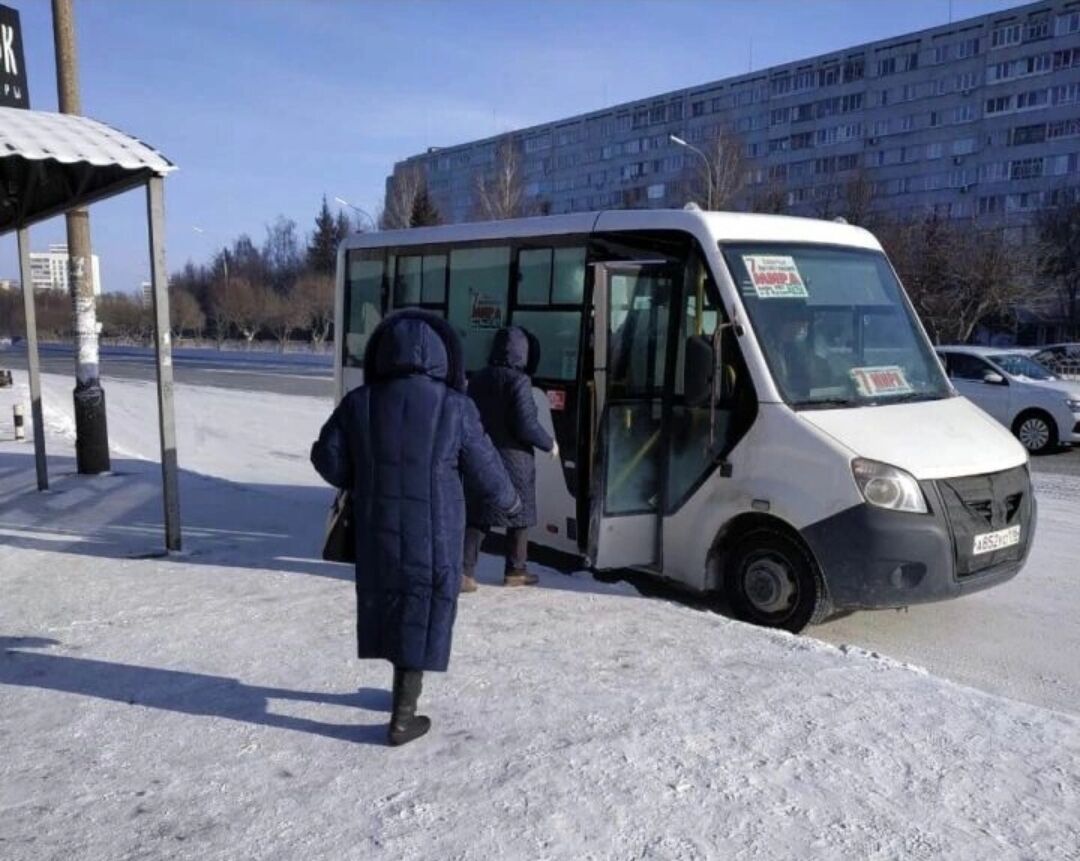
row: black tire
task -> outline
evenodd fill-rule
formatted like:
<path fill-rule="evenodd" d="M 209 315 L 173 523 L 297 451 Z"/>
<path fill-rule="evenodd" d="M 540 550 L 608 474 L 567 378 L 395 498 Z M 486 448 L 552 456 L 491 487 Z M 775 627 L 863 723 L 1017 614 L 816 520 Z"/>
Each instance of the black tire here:
<path fill-rule="evenodd" d="M 1041 410 L 1027 410 L 1019 415 L 1013 424 L 1013 433 L 1029 453 L 1033 455 L 1045 454 L 1056 449 L 1058 445 L 1059 437 L 1057 426 L 1053 418 L 1047 413 Z"/>
<path fill-rule="evenodd" d="M 756 625 L 800 633 L 807 625 L 822 622 L 831 613 L 831 606 L 813 560 L 800 542 L 779 530 L 760 528 L 749 532 L 738 538 L 724 560 L 724 588 L 732 612 L 737 619 Z"/>

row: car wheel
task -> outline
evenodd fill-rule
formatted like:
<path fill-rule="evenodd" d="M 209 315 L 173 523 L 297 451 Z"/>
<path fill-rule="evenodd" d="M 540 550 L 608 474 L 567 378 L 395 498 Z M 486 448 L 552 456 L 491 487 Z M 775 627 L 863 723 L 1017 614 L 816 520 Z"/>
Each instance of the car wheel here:
<path fill-rule="evenodd" d="M 769 529 L 756 529 L 737 539 L 725 562 L 724 571 L 724 587 L 732 612 L 739 620 L 766 627 L 779 628 L 796 634 L 809 624 L 821 621 L 828 615 L 830 607 L 823 584 L 809 555 L 799 542 L 780 531 Z"/>
<path fill-rule="evenodd" d="M 1021 414 L 1014 423 L 1013 432 L 1028 452 L 1032 454 L 1043 454 L 1056 448 L 1058 441 L 1058 434 L 1055 422 L 1049 414 L 1039 411 L 1033 410 Z"/>

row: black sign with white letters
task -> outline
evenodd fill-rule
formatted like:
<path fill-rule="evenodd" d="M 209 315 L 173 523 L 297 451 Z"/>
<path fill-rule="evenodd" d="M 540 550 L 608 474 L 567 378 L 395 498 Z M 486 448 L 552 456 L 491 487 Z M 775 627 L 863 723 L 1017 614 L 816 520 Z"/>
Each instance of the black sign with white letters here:
<path fill-rule="evenodd" d="M 0 107 L 30 108 L 19 15 L 16 10 L 0 5 Z"/>

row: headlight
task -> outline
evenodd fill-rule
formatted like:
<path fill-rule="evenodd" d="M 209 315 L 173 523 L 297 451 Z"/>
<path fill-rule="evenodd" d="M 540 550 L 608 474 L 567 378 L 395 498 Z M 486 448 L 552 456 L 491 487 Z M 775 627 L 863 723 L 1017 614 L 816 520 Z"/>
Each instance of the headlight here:
<path fill-rule="evenodd" d="M 878 507 L 915 513 L 927 513 L 928 509 L 924 495 L 916 480 L 908 473 L 895 467 L 879 462 L 856 458 L 852 463 L 853 477 L 866 502 Z"/>
<path fill-rule="evenodd" d="M 1067 399 L 1066 402 L 1068 408 L 1073 412 L 1080 412 L 1080 399 Z"/>

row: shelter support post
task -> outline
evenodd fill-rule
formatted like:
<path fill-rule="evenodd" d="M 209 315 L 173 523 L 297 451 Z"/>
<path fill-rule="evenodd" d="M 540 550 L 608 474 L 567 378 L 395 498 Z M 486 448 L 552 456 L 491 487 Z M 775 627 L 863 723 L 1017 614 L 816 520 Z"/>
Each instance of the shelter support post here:
<path fill-rule="evenodd" d="M 33 436 L 38 489 L 43 491 L 48 489 L 48 478 L 45 441 L 36 322 L 36 313 L 30 263 L 30 237 L 28 228 L 21 228 L 17 232 L 21 287 L 23 293 L 28 372 L 31 401 Z"/>
<path fill-rule="evenodd" d="M 173 400 L 173 375 L 171 349 L 171 329 L 165 256 L 164 179 L 154 175 L 147 182 L 148 225 L 153 306 L 158 401 L 166 549 L 178 552 L 181 548 L 181 531 L 178 480 L 178 465 Z"/>

